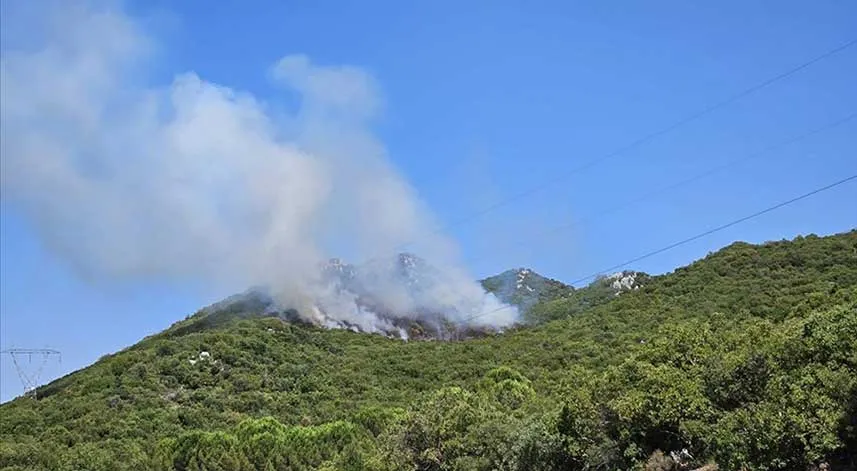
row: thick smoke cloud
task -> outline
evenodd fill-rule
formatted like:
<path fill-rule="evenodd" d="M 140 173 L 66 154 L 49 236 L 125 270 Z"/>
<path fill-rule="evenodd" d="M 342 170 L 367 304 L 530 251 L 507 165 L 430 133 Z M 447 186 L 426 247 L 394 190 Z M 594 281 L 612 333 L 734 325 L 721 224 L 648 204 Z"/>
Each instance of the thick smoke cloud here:
<path fill-rule="evenodd" d="M 27 3 L 26 11 L 16 12 L 6 3 L 3 14 L 4 44 L 0 66 L 2 162 L 0 187 L 4 201 L 23 210 L 47 245 L 87 276 L 197 280 L 235 290 L 248 286 L 267 286 L 281 305 L 294 308 L 317 323 L 335 325 L 344 320 L 372 331 L 385 321 L 322 282 L 319 267 L 331 256 L 345 250 L 358 259 L 385 259 L 406 243 L 444 273 L 415 297 L 391 277 L 374 276 L 373 294 L 398 316 L 413 316 L 414 310 L 438 308 L 454 321 L 485 313 L 471 322 L 499 326 L 513 322 L 516 314 L 488 295 L 457 265 L 454 244 L 432 231 L 436 224 L 413 190 L 391 167 L 382 144 L 370 132 L 371 119 L 383 108 L 373 77 L 359 67 L 318 65 L 300 54 L 278 59 L 266 73 L 284 94 L 298 94 L 300 106 L 290 112 L 243 91 L 212 83 L 192 72 L 178 74 L 165 86 L 150 86 L 143 81 L 157 44 L 137 23 L 113 4 L 83 5 L 79 2 Z"/>

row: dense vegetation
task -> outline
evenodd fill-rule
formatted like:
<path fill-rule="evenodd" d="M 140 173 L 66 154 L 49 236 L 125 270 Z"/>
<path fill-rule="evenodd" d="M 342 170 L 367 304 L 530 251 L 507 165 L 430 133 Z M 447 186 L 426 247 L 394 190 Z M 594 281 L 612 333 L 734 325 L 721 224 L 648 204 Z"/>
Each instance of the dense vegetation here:
<path fill-rule="evenodd" d="M 538 303 L 572 295 L 575 291 L 573 287 L 559 281 L 541 276 L 530 269 L 521 268 L 512 270 L 508 270 L 500 274 L 481 280 L 481 285 L 485 290 L 494 294 L 503 302 L 517 307 L 526 321 L 534 321 L 529 316 L 532 309 Z"/>
<path fill-rule="evenodd" d="M 0 469 L 71 470 L 249 470 L 324 469 L 515 470 L 688 469 L 708 465 L 727 470 L 811 469 L 823 465 L 838 470 L 857 468 L 857 231 L 828 237 L 805 237 L 760 245 L 736 243 L 672 274 L 646 278 L 640 290 L 609 294 L 602 279 L 589 290 L 575 290 L 535 305 L 532 319 L 546 322 L 488 337 L 454 342 L 410 342 L 340 330 L 328 330 L 267 318 L 232 318 L 209 325 L 194 318 L 39 389 L 37 400 L 21 398 L 0 406 Z"/>

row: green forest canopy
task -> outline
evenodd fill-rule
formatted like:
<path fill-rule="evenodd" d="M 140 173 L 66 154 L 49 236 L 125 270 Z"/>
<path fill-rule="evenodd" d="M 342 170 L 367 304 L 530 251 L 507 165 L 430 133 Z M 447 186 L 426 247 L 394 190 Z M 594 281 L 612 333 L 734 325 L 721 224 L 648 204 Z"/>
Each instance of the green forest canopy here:
<path fill-rule="evenodd" d="M 857 231 L 826 237 L 810 236 L 759 245 L 735 243 L 671 274 L 646 278 L 640 289 L 613 295 L 600 280 L 581 290 L 557 290 L 557 297 L 540 301 L 528 315 L 529 324 L 502 334 L 456 342 L 408 342 L 379 336 L 286 323 L 276 318 L 236 318 L 213 326 L 190 319 L 39 389 L 38 399 L 20 398 L 0 406 L 0 470 L 274 470 L 327 469 L 512 470 L 681 469 L 715 464 L 725 470 L 811 469 L 823 463 L 835 469 L 855 469 L 857 460 Z"/>

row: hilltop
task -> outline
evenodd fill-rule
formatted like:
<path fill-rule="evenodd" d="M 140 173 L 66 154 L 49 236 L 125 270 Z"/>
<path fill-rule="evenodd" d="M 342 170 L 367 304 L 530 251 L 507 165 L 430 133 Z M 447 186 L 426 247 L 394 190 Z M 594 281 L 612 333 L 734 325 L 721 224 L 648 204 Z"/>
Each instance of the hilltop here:
<path fill-rule="evenodd" d="M 639 289 L 649 277 L 645 273 L 626 271 L 598 278 L 588 286 L 578 289 L 557 280 L 545 277 L 529 268 L 512 269 L 480 281 L 481 286 L 500 301 L 517 309 L 520 316 L 517 326 L 541 324 L 551 319 L 533 312 L 537 305 L 560 299 L 573 300 L 574 307 L 568 307 L 565 314 L 570 315 L 606 302 L 626 291 Z M 499 329 L 483 325 L 458 325 L 443 312 L 436 312 L 429 308 L 416 305 L 413 313 L 398 317 L 391 315 L 381 302 L 373 300 L 371 291 L 362 282 L 361 269 L 340 259 L 332 259 L 321 268 L 324 281 L 334 290 L 346 292 L 355 299 L 358 306 L 376 314 L 387 327 L 367 330 L 373 333 L 410 340 L 445 339 L 459 340 L 497 333 Z M 252 288 L 206 307 L 186 320 L 171 327 L 170 332 L 186 332 L 215 327 L 239 318 L 253 318 L 274 317 L 293 323 L 313 324 L 312 319 L 302 316 L 294 309 L 282 308 L 265 288 Z M 429 263 L 413 254 L 403 253 L 395 257 L 392 266 L 382 272 L 395 274 L 396 282 L 413 289 L 418 289 L 437 277 Z M 367 332 L 361 325 L 343 320 L 320 324 L 330 328 L 343 328 L 358 332 Z"/>
<path fill-rule="evenodd" d="M 573 287 L 559 281 L 545 277 L 528 268 L 519 268 L 506 271 L 500 274 L 485 279 L 480 282 L 486 290 L 496 295 L 501 301 L 518 307 L 525 316 L 537 303 L 562 297 L 569 295 L 574 291 Z"/>
<path fill-rule="evenodd" d="M 857 230 L 826 237 L 809 236 L 757 245 L 738 242 L 666 275 L 653 276 L 632 272 L 597 279 L 588 287 L 575 289 L 524 270 L 510 271 L 482 282 L 499 297 L 526 308 L 528 324 L 457 342 L 414 341 L 341 329 L 327 329 L 274 316 L 234 315 L 265 310 L 263 303 L 220 312 L 218 322 L 198 322 L 203 313 L 39 389 L 38 400 L 20 398 L 0 406 L 0 469 L 77 470 L 162 469 L 166 470 L 371 469 L 470 470 L 509 469 L 689 469 L 715 463 L 722 469 L 810 469 L 824 464 L 834 469 L 854 469 L 857 443 Z"/>
<path fill-rule="evenodd" d="M 409 340 L 437 339 L 441 340 L 469 338 L 499 331 L 513 323 L 519 303 L 510 306 L 502 304 L 492 290 L 482 290 L 472 279 L 463 280 L 455 270 L 442 269 L 413 254 L 401 253 L 389 259 L 379 258 L 356 266 L 339 259 L 332 259 L 318 267 L 318 276 L 300 296 L 305 301 L 301 310 L 279 301 L 270 288 L 260 287 L 252 288 L 206 307 L 184 321 L 172 327 L 171 331 L 189 332 L 221 325 L 237 318 L 278 318 L 285 321 L 381 335 Z M 500 315 L 489 316 L 504 310 Z"/>

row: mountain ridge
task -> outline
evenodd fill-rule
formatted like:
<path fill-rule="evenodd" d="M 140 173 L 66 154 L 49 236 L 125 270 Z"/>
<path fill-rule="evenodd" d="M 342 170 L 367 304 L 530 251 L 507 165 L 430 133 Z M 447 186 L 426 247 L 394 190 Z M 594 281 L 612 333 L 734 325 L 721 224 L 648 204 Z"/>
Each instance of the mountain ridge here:
<path fill-rule="evenodd" d="M 635 275 L 639 287 L 616 292 L 609 276 L 532 307 L 533 324 L 463 341 L 415 342 L 289 322 L 276 318 L 233 318 L 215 327 L 197 330 L 171 328 L 38 389 L 39 400 L 20 398 L 0 406 L 0 469 L 236 469 L 479 469 L 632 469 L 658 460 L 669 470 L 716 463 L 724 469 L 768 469 L 853 468 L 857 429 L 848 421 L 857 409 L 857 280 L 857 230 L 825 237 L 807 236 L 766 244 L 734 244 L 661 276 Z M 254 448 L 263 435 L 270 445 Z"/>
<path fill-rule="evenodd" d="M 376 331 L 384 335 L 410 339 L 459 339 L 501 330 L 489 327 L 458 325 L 454 319 L 446 319 L 442 313 L 434 313 L 418 308 L 424 315 L 400 318 L 387 314 L 383 304 L 374 300 L 370 289 L 363 285 L 361 278 L 361 267 L 350 264 L 339 258 L 332 258 L 320 267 L 321 281 L 339 293 L 347 293 L 355 298 L 357 305 L 378 314 L 383 320 L 390 323 L 392 329 Z M 500 274 L 478 281 L 486 292 L 496 296 L 499 301 L 519 310 L 521 317 L 517 325 L 530 323 L 527 314 L 535 304 L 569 295 L 576 289 L 557 280 L 547 278 L 528 268 L 509 269 Z M 198 322 L 218 323 L 226 320 L 216 318 L 230 315 L 242 317 L 276 317 L 292 322 L 313 322 L 294 309 L 281 306 L 271 294 L 269 288 L 257 287 L 228 297 L 203 308 L 196 315 Z M 398 253 L 390 267 L 384 267 L 382 273 L 394 273 L 410 289 L 419 289 L 424 280 L 439 276 L 434 268 L 425 260 L 411 253 Z M 358 325 L 342 321 L 338 323 L 329 323 L 327 327 L 365 331 Z M 434 319 L 434 323 L 425 322 L 424 316 Z M 618 292 L 624 289 L 617 285 L 613 287 Z M 376 264 L 391 263 L 376 260 Z"/>
<path fill-rule="evenodd" d="M 469 325 L 470 319 L 480 318 L 480 313 L 463 313 L 451 311 L 445 306 L 434 307 L 422 305 L 420 300 L 433 295 L 433 287 L 446 282 L 444 273 L 423 259 L 411 253 L 400 253 L 388 260 L 378 259 L 359 266 L 350 264 L 338 258 L 332 258 L 320 266 L 320 282 L 324 287 L 321 291 L 326 294 L 333 292 L 337 296 L 351 300 L 358 311 L 368 313 L 379 318 L 381 326 L 373 325 L 371 329 L 338 317 L 325 316 L 321 318 L 280 303 L 271 293 L 270 288 L 261 287 L 251 288 L 205 307 L 192 316 L 197 323 L 216 324 L 228 321 L 229 316 L 246 317 L 275 317 L 292 322 L 303 322 L 333 328 L 343 328 L 357 331 L 374 333 L 406 339 L 444 339 L 468 337 L 501 330 L 491 326 Z M 402 288 L 402 292 L 411 302 L 410 311 L 397 312 L 375 294 L 379 291 Z M 335 302 L 333 306 L 326 305 L 326 299 L 314 299 L 311 310 L 319 313 L 330 314 L 330 309 L 342 309 Z M 452 317 L 450 313 L 464 316 L 462 321 Z M 493 308 L 489 305 L 485 308 L 490 312 Z M 488 295 L 494 295 L 490 290 L 485 290 Z"/>

